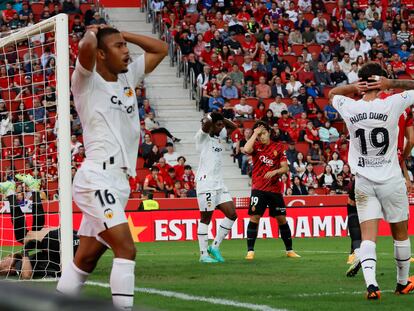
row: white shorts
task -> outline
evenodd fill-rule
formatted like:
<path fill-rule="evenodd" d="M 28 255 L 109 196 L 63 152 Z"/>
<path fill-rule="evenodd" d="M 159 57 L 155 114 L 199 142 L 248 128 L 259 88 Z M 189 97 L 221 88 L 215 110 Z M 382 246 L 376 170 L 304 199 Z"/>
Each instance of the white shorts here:
<path fill-rule="evenodd" d="M 120 224 L 128 222 L 124 211 L 130 194 L 130 188 L 127 175 L 121 168 L 114 168 L 103 170 L 102 166 L 84 163 L 76 174 L 73 183 L 73 199 L 83 214 L 78 234 L 83 236 L 94 237 L 103 244 L 108 245 L 98 236 L 101 232 Z"/>
<path fill-rule="evenodd" d="M 223 189 L 225 190 L 213 190 L 208 192 L 202 193 L 197 193 L 197 198 L 199 209 L 201 212 L 208 211 L 214 211 L 217 206 L 223 203 L 227 202 L 232 201 L 232 197 L 230 193 L 229 193 L 227 189 Z"/>
<path fill-rule="evenodd" d="M 401 176 L 401 179 L 393 180 L 382 184 L 373 182 L 361 176 L 357 175 L 355 179 L 355 198 L 359 220 L 361 223 L 368 220 L 379 219 L 383 219 L 390 223 L 397 223 L 408 219 L 409 211 L 409 207 L 407 191 L 404 179 Z"/>

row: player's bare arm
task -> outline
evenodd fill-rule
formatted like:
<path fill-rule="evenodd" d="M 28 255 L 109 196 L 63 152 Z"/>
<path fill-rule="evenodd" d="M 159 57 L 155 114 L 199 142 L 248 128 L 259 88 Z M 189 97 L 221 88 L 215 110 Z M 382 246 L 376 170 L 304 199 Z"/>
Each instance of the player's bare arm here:
<path fill-rule="evenodd" d="M 280 163 L 281 167 L 278 169 L 271 171 L 267 172 L 264 176 L 265 179 L 270 179 L 277 175 L 281 175 L 288 172 L 289 170 L 289 169 L 287 161 L 284 161 Z"/>
<path fill-rule="evenodd" d="M 406 127 L 405 132 L 406 144 L 404 148 L 403 155 L 403 159 L 407 159 L 410 156 L 412 148 L 414 147 L 414 126 L 408 126 L 410 127 Z"/>
<path fill-rule="evenodd" d="M 86 33 L 79 43 L 79 50 L 78 59 L 80 63 L 83 67 L 89 71 L 92 71 L 95 65 L 96 59 L 96 51 L 98 42 L 96 36 L 100 28 L 99 25 L 88 26 Z"/>
<path fill-rule="evenodd" d="M 388 79 L 384 77 L 374 76 L 373 75 L 372 80 L 376 80 L 373 82 L 368 82 L 367 86 L 369 90 L 380 89 L 380 90 L 393 89 L 413 90 L 414 88 L 414 80 Z"/>
<path fill-rule="evenodd" d="M 254 150 L 254 144 L 256 140 L 265 127 L 261 126 L 258 126 L 260 127 L 255 128 L 252 135 L 246 143 L 244 147 L 243 152 L 246 154 L 251 154 Z"/>
<path fill-rule="evenodd" d="M 329 100 L 332 105 L 333 97 L 336 95 L 343 95 L 343 96 L 355 94 L 364 92 L 368 90 L 368 84 L 365 82 L 356 82 L 356 83 L 348 85 L 340 86 L 333 88 L 329 93 Z"/>
<path fill-rule="evenodd" d="M 224 118 L 224 120 L 223 121 L 225 126 L 228 131 L 228 134 L 232 134 L 230 133 L 233 132 L 237 127 L 237 125 L 232 121 L 228 119 Z"/>
<path fill-rule="evenodd" d="M 152 72 L 157 66 L 164 58 L 164 57 L 168 55 L 168 47 L 167 43 L 163 42 L 163 41 L 142 35 L 123 31 L 121 33 L 123 37 L 127 42 L 140 46 L 145 52 L 145 74 Z"/>

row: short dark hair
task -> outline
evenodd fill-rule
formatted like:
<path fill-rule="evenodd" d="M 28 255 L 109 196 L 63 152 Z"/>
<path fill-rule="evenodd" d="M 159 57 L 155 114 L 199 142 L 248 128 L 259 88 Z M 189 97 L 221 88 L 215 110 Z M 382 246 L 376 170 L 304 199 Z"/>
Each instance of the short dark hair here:
<path fill-rule="evenodd" d="M 120 31 L 114 28 L 110 28 L 110 27 L 108 28 L 103 28 L 99 29 L 96 35 L 97 39 L 97 47 L 100 49 L 105 50 L 104 39 L 106 37 L 110 35 L 117 34 L 121 33 L 120 32 Z"/>
<path fill-rule="evenodd" d="M 158 167 L 154 165 L 154 166 L 151 167 L 151 171 L 155 171 L 159 172 L 160 171 Z"/>
<path fill-rule="evenodd" d="M 261 126 L 262 126 L 269 132 L 273 131 L 272 130 L 272 129 L 269 125 L 269 124 L 263 121 L 259 120 L 260 121 L 257 121 L 254 125 L 252 129 L 253 131 L 257 128 Z"/>
<path fill-rule="evenodd" d="M 218 121 L 222 121 L 224 120 L 224 116 L 221 113 L 217 112 L 212 112 L 211 111 L 210 116 L 212 120 L 212 123 L 217 123 Z"/>
<path fill-rule="evenodd" d="M 386 76 L 386 73 L 378 63 L 370 62 L 368 62 L 362 66 L 358 73 L 358 76 L 361 80 L 366 82 L 371 81 L 369 78 L 374 75 L 381 76 Z"/>
<path fill-rule="evenodd" d="M 184 168 L 184 170 L 190 170 L 193 168 L 189 165 L 185 165 Z"/>

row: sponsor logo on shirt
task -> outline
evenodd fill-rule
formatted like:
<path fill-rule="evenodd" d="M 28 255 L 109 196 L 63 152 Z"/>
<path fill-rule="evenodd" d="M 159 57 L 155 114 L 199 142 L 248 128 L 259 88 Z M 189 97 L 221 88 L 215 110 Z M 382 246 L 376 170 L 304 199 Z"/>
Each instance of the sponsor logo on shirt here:
<path fill-rule="evenodd" d="M 274 164 L 273 160 L 268 158 L 267 156 L 261 155 L 259 158 L 260 161 L 263 161 L 261 162 L 268 166 L 273 166 Z"/>
<path fill-rule="evenodd" d="M 391 163 L 393 161 L 387 159 L 383 157 L 377 158 L 369 158 L 359 157 L 358 160 L 358 166 L 361 167 L 382 167 L 386 165 Z"/>
<path fill-rule="evenodd" d="M 115 94 L 114 96 L 112 96 L 110 100 L 112 104 L 116 106 L 115 107 L 123 111 L 124 111 L 129 114 L 133 113 L 135 110 L 135 104 L 128 106 L 124 104 L 123 103 Z M 113 107 L 115 106 L 111 106 Z"/>

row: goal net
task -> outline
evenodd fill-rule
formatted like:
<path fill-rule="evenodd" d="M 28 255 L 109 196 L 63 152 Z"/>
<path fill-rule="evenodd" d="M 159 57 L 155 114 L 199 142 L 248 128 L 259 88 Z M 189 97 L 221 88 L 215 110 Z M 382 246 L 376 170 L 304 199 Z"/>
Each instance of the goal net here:
<path fill-rule="evenodd" d="M 23 278 L 53 276 L 53 270 L 57 276 L 62 268 L 73 257 L 72 244 L 71 154 L 71 131 L 69 85 L 69 64 L 68 19 L 67 14 L 60 14 L 39 23 L 7 33 L 1 33 L 0 44 L 0 101 L 1 133 L 0 188 L 1 195 L 0 210 L 0 277 Z"/>

